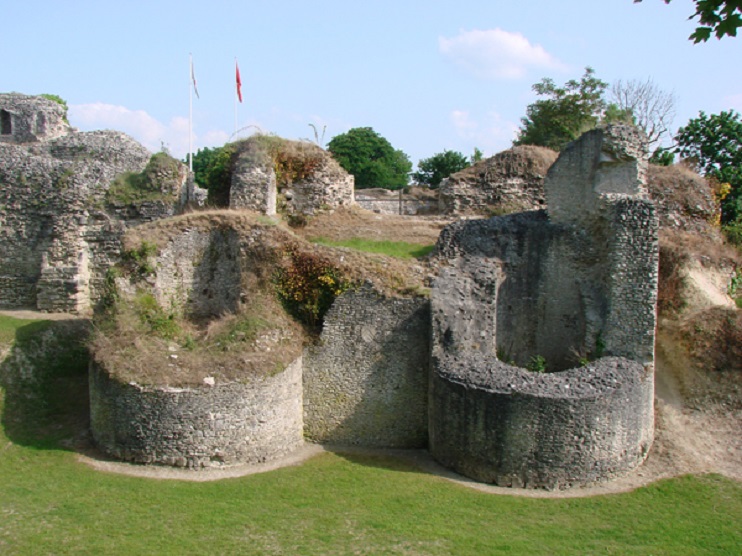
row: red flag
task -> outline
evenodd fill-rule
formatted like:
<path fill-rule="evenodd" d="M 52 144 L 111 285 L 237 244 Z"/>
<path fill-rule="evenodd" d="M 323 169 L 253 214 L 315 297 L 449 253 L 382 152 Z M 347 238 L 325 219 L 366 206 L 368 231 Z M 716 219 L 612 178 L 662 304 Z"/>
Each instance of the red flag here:
<path fill-rule="evenodd" d="M 236 61 L 236 90 L 238 98 L 240 103 L 242 103 L 242 95 L 241 88 L 242 84 L 241 80 L 239 67 Z"/>

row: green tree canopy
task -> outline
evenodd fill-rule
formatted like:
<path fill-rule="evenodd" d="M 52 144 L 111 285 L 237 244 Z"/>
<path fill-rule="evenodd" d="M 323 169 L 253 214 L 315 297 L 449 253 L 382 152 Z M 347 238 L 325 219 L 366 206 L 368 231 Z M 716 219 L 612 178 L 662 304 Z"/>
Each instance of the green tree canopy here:
<path fill-rule="evenodd" d="M 398 189 L 404 187 L 408 184 L 408 177 L 412 169 L 412 165 L 407 155 L 400 150 L 395 150 L 389 142 L 370 127 L 352 128 L 347 132 L 336 136 L 329 142 L 328 149 L 343 168 L 355 177 L 355 187 L 358 189 L 380 187 L 390 189 Z"/>
<path fill-rule="evenodd" d="M 697 166 L 700 172 L 715 179 L 721 183 L 728 183 L 732 189 L 722 203 L 722 224 L 742 223 L 742 121 L 738 112 L 731 110 L 708 116 L 702 111 L 685 126 L 679 129 L 675 138 L 677 146 L 675 150 L 681 157 L 692 160 Z"/>
<path fill-rule="evenodd" d="M 587 67 L 580 81 L 570 80 L 563 87 L 558 87 L 551 78 L 546 78 L 532 86 L 533 90 L 542 98 L 527 107 L 527 115 L 522 120 L 522 125 L 518 137 L 514 142 L 515 145 L 535 145 L 548 147 L 555 150 L 560 150 L 569 142 L 576 139 L 583 133 L 597 126 L 606 108 L 603 94 L 608 84 L 595 77 L 593 68 Z"/>
<path fill-rule="evenodd" d="M 443 179 L 469 166 L 469 162 L 466 156 L 459 152 L 453 151 L 445 150 L 441 153 L 438 153 L 429 158 L 420 160 L 418 164 L 418 171 L 412 175 L 415 182 L 433 189 L 437 188 Z"/>
<path fill-rule="evenodd" d="M 713 32 L 718 39 L 728 36 L 735 37 L 738 28 L 742 26 L 742 0 L 695 0 L 696 10 L 688 19 L 698 18 L 699 25 L 689 37 L 695 43 L 704 42 L 708 40 Z M 643 0 L 634 0 L 634 3 L 639 3 Z M 672 0 L 665 0 L 668 5 Z"/>
<path fill-rule="evenodd" d="M 193 156 L 193 163 L 194 179 L 198 185 L 208 190 L 208 203 L 216 206 L 229 206 L 229 192 L 231 181 L 231 174 L 232 158 L 235 149 L 234 144 L 228 144 L 222 147 L 207 148 L 199 149 Z M 184 162 L 188 162 L 186 158 Z"/>

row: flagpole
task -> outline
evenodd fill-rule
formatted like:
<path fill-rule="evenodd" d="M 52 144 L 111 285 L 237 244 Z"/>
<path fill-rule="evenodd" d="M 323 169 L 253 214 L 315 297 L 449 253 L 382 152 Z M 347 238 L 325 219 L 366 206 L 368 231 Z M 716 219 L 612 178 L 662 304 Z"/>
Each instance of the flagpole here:
<path fill-rule="evenodd" d="M 237 131 L 238 120 L 237 111 L 238 86 L 236 82 L 235 81 L 234 96 L 234 132 L 236 135 Z M 237 68 L 237 59 L 235 56 L 235 68 Z"/>
<path fill-rule="evenodd" d="M 193 86 L 192 82 L 193 78 L 193 66 L 192 53 L 189 53 L 189 77 L 188 81 L 189 97 L 189 126 L 188 130 L 189 136 L 189 171 L 193 173 L 193 158 L 192 135 L 192 108 L 193 104 L 192 100 L 193 92 Z"/>

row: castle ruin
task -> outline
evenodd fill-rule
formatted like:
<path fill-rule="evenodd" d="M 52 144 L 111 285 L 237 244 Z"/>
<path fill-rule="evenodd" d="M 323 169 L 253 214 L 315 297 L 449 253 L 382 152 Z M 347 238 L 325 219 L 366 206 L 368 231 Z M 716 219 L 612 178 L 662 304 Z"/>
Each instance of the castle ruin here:
<path fill-rule="evenodd" d="M 562 488 L 610 479 L 637 467 L 645 458 L 653 440 L 653 375 L 657 285 L 657 218 L 646 188 L 647 163 L 643 137 L 632 127 L 612 126 L 589 132 L 563 151 L 543 182 L 546 208 L 488 219 L 453 223 L 441 233 L 435 256 L 437 274 L 430 295 L 389 295 L 369 283 L 340 294 L 326 315 L 319 341 L 273 372 L 216 382 L 207 367 L 199 384 L 180 385 L 176 379 L 155 384 L 119 379 L 115 371 L 94 360 L 90 372 L 91 430 L 102 451 L 128 461 L 200 468 L 271 460 L 293 451 L 306 439 L 321 443 L 403 448 L 427 448 L 438 462 L 470 478 L 507 486 Z M 193 192 L 185 172 L 175 170 L 157 183 L 158 199 L 118 204 L 109 191 L 120 176 L 155 172 L 150 152 L 118 132 L 71 132 L 55 102 L 19 95 L 0 95 L 0 185 L 0 306 L 85 313 L 104 294 L 108 269 L 121 258 L 124 231 L 173 216 Z M 157 300 L 201 317 L 232 312 L 255 293 L 250 289 L 261 264 L 271 264 L 268 242 L 277 229 L 272 224 L 237 225 L 239 211 L 205 227 L 188 215 L 169 222 L 168 234 L 160 236 L 152 274 L 145 283 Z M 232 206 L 270 213 L 280 194 L 299 212 L 352 203 L 352 185 L 327 160 L 317 158 L 321 180 L 298 180 L 279 192 L 274 166 L 259 167 L 248 148 L 238 158 L 229 199 Z M 280 330 L 259 339 L 272 349 L 280 349 Z"/>

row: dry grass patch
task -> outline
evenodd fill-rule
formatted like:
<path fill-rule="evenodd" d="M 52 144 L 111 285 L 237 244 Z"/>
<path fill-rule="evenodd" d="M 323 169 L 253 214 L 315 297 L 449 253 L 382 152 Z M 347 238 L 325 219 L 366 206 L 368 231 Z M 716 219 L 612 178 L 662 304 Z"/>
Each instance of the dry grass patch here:
<path fill-rule="evenodd" d="M 415 261 L 406 261 L 386 256 L 311 244 L 280 223 L 245 211 L 203 211 L 132 228 L 123 241 L 131 256 L 125 259 L 118 271 L 119 291 L 112 293 L 113 306 L 99 315 L 92 346 L 95 357 L 110 373 L 123 381 L 175 386 L 199 385 L 209 376 L 219 380 L 238 380 L 248 376 L 279 372 L 300 355 L 304 346 L 315 339 L 320 329 L 324 313 L 343 291 L 369 282 L 380 292 L 390 296 L 424 295 L 426 269 Z M 158 254 L 178 236 L 194 230 L 225 229 L 237 232 L 242 272 L 240 279 L 241 301 L 236 312 L 210 316 L 187 314 L 188 307 L 162 301 L 168 294 L 155 295 Z"/>

